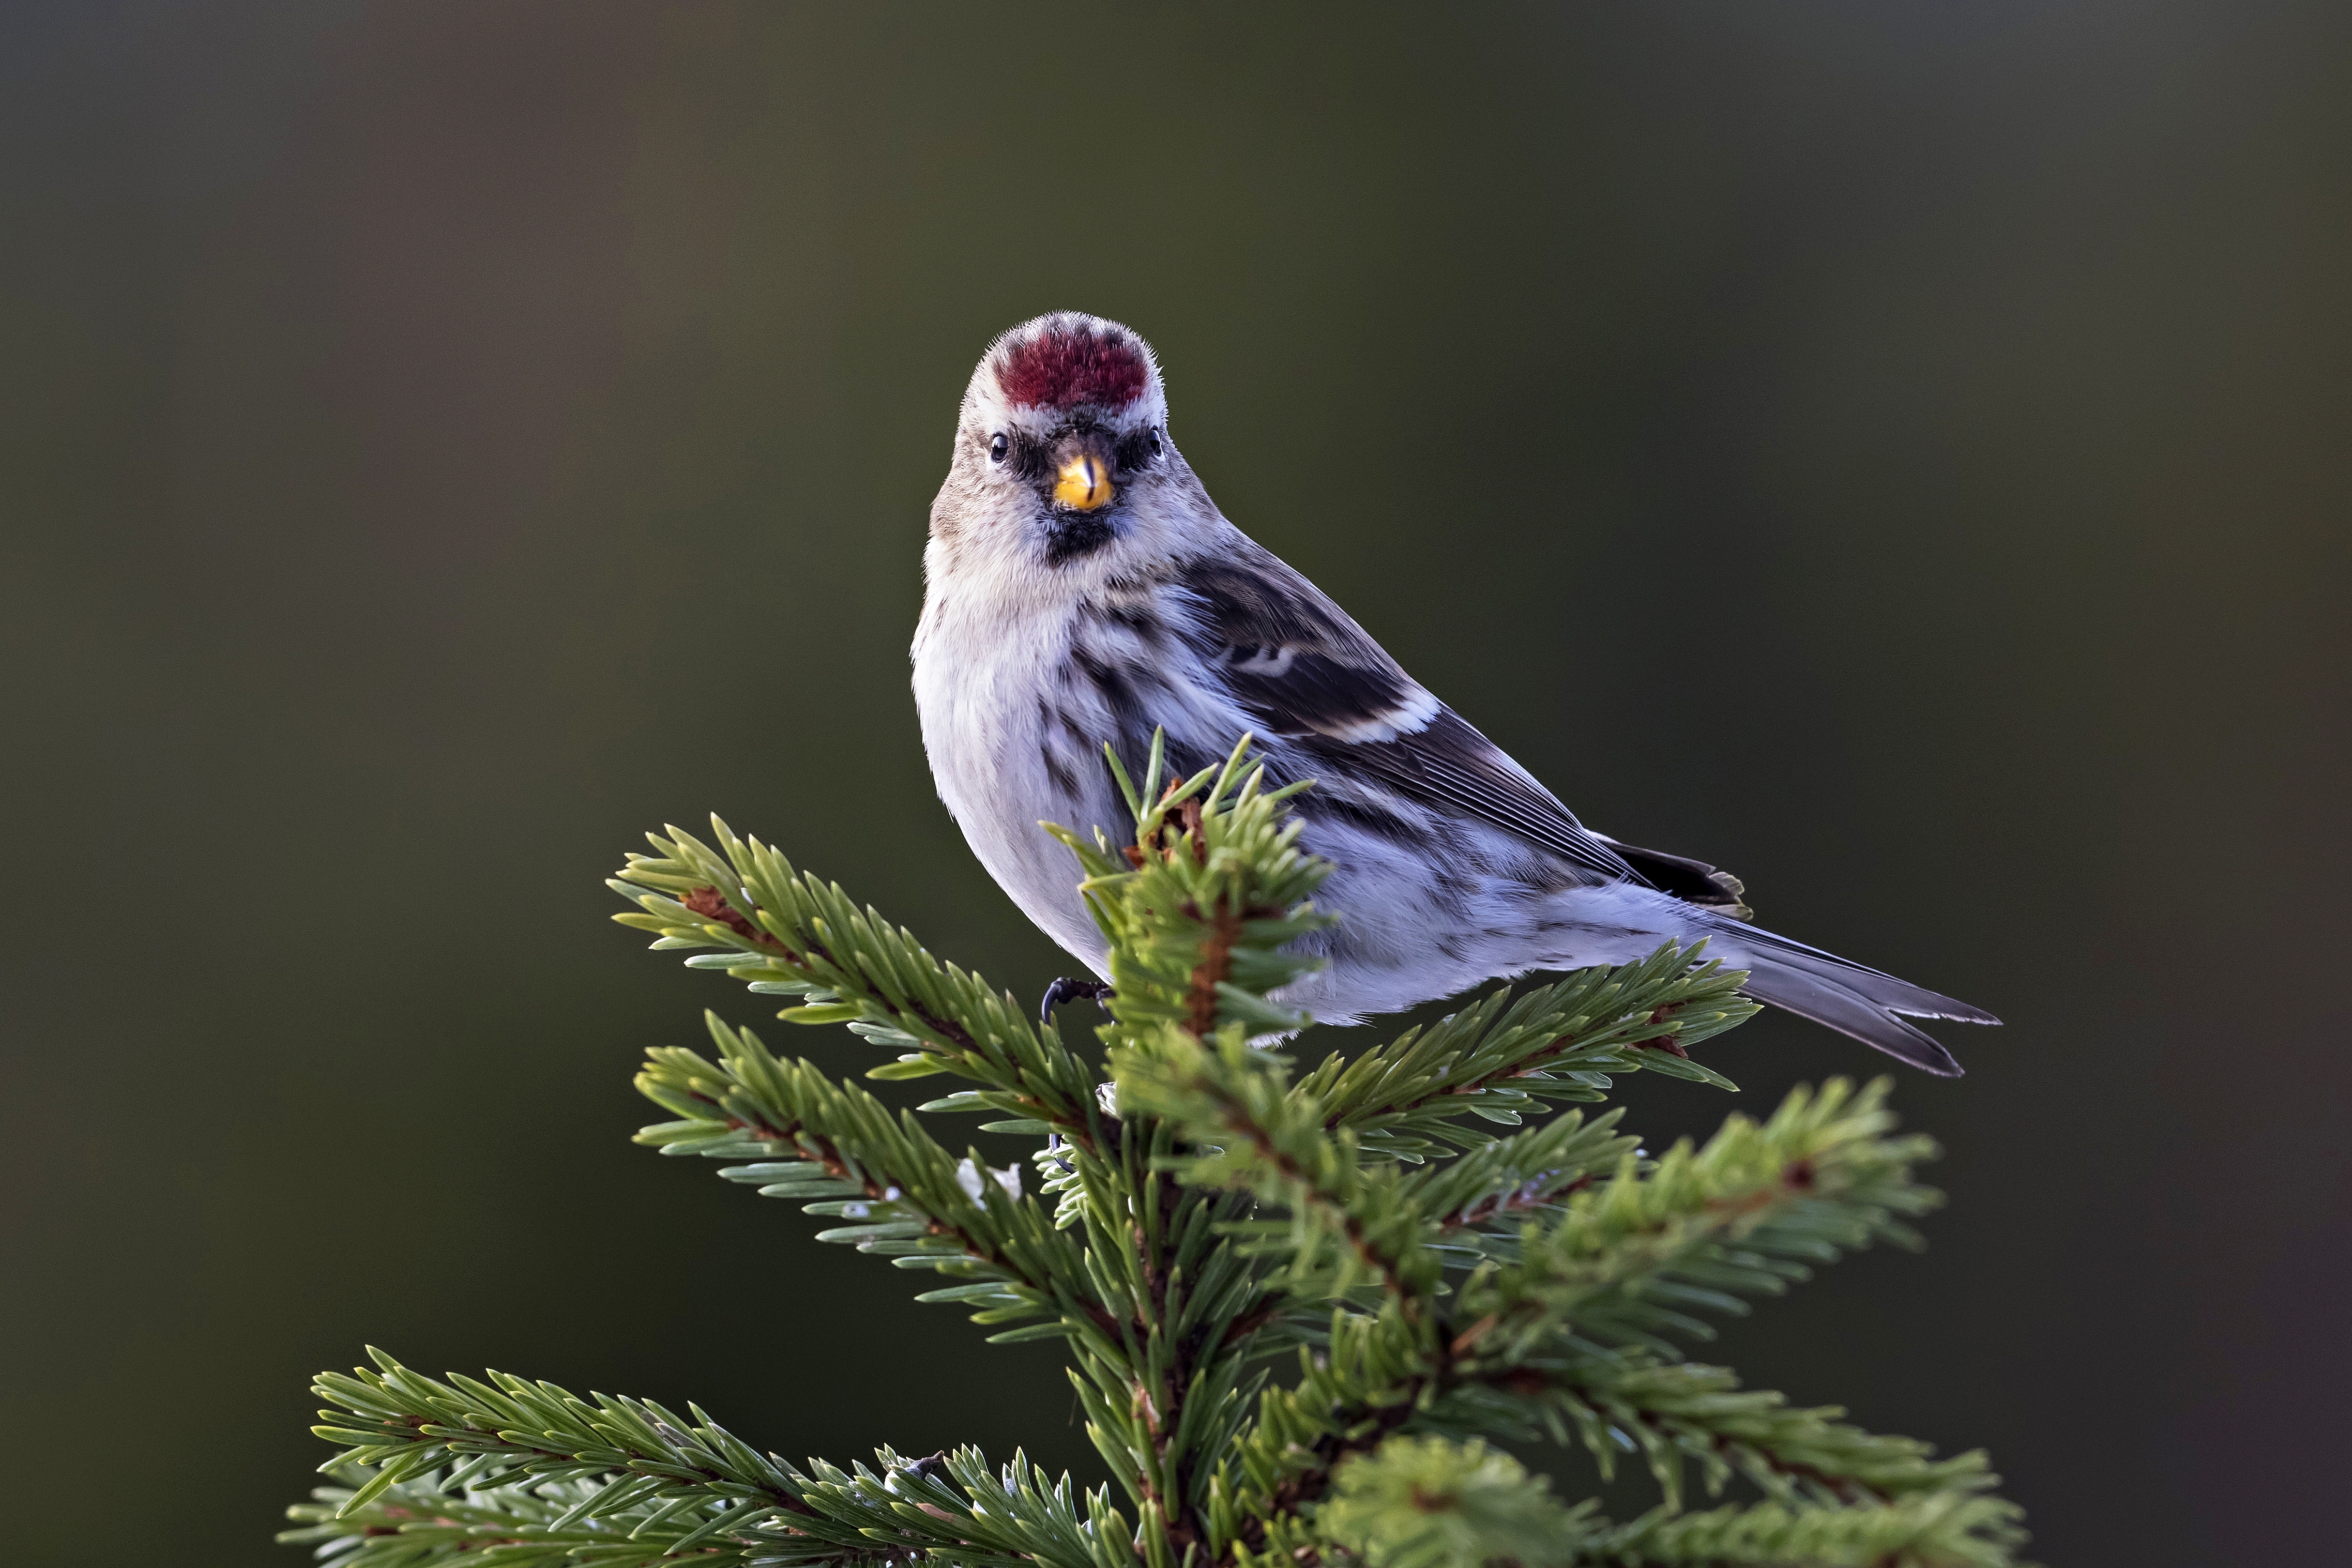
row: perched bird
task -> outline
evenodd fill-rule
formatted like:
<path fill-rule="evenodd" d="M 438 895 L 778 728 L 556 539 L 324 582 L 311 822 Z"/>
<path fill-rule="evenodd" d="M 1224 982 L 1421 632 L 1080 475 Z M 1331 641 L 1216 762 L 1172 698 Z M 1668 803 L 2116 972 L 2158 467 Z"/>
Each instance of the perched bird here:
<path fill-rule="evenodd" d="M 1412 677 L 1328 596 L 1223 517 L 1171 439 L 1162 378 L 1149 345 L 1121 324 L 1066 311 L 1014 327 L 988 348 L 964 394 L 948 475 L 930 511 L 926 601 L 911 653 L 923 738 L 940 793 L 984 866 L 1037 925 L 1100 975 L 1107 948 L 1080 900 L 1071 854 L 1037 825 L 1042 820 L 1119 832 L 1126 816 L 1101 753 L 1106 741 L 1134 766 L 1163 727 L 1171 767 L 1181 776 L 1222 758 L 1244 731 L 1255 732 L 1271 779 L 1317 781 L 1297 800 L 1304 845 L 1336 865 L 1317 901 L 1343 918 L 1304 942 L 1325 963 L 1276 998 L 1322 1022 L 1348 1023 L 1450 995 L 1493 977 L 1637 960 L 1669 940 L 1707 939 L 1709 955 L 1749 972 L 1746 992 L 1942 1076 L 1961 1071 L 1949 1051 L 1906 1017 L 1997 1023 L 1990 1013 L 1753 925 L 1738 880 L 1698 861 L 1625 845 L 1587 828 L 1535 778 Z"/>

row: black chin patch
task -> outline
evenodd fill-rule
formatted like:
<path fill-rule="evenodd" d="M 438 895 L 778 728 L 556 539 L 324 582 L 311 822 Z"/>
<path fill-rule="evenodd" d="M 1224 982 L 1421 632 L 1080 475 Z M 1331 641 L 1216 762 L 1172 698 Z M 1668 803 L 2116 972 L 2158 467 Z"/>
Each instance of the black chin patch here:
<path fill-rule="evenodd" d="M 1066 512 L 1054 514 L 1049 522 L 1045 553 L 1048 565 L 1058 566 L 1092 554 L 1109 543 L 1115 535 L 1109 520 L 1097 512 Z"/>

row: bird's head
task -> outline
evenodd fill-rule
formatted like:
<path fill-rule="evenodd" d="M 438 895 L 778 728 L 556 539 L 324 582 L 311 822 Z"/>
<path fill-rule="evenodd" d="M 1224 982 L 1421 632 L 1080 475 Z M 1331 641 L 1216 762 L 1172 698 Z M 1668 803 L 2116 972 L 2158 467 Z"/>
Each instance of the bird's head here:
<path fill-rule="evenodd" d="M 1055 312 L 1022 324 L 999 337 L 982 356 L 963 398 L 949 477 L 932 510 L 933 538 L 961 553 L 977 552 L 1000 566 L 1033 565 L 1050 572 L 1098 572 L 1118 559 L 1168 554 L 1213 510 L 1168 437 L 1165 392 L 1154 354 L 1141 338 L 1121 324 L 1077 312 Z"/>

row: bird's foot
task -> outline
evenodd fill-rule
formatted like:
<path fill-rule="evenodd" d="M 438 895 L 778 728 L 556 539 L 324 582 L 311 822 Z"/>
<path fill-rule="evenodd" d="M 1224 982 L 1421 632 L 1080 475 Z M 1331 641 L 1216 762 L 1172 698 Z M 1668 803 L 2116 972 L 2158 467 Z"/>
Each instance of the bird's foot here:
<path fill-rule="evenodd" d="M 1081 999 L 1100 999 L 1114 994 L 1110 984 L 1097 980 L 1064 977 L 1055 980 L 1045 988 L 1040 1012 L 1041 1021 L 1050 1029 L 1055 1009 L 1068 1001 Z"/>

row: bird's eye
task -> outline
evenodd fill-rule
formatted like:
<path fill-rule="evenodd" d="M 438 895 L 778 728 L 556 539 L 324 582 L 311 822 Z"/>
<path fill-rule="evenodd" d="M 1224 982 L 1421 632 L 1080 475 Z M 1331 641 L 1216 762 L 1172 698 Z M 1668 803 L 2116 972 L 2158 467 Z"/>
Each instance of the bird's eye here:
<path fill-rule="evenodd" d="M 1150 453 L 1154 458 L 1160 455 L 1162 448 L 1162 439 L 1160 432 L 1156 426 L 1148 430 L 1147 440 Z"/>
<path fill-rule="evenodd" d="M 992 462 L 1002 463 L 1008 454 L 1009 444 L 1007 436 L 1001 432 L 992 436 L 990 444 L 990 458 Z"/>

